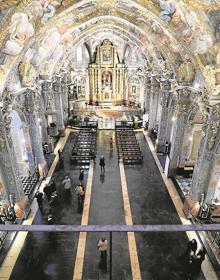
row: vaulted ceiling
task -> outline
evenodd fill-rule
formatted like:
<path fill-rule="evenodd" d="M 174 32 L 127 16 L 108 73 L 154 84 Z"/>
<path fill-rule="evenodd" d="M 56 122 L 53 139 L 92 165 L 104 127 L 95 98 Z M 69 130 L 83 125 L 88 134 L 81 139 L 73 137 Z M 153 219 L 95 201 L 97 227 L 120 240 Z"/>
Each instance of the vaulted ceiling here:
<path fill-rule="evenodd" d="M 179 82 L 188 84 L 199 83 L 201 87 L 207 87 L 211 99 L 219 99 L 220 90 L 220 0 L 140 0 L 136 1 L 126 0 L 96 0 L 92 1 L 54 0 L 9 0 L 0 2 L 1 19 L 0 44 L 1 48 L 0 63 L 0 91 L 2 92 L 7 84 L 8 79 L 17 68 L 30 76 L 28 80 L 29 84 L 33 83 L 35 77 L 42 73 L 50 75 L 62 68 L 67 66 L 70 55 L 78 45 L 83 44 L 92 49 L 94 42 L 101 40 L 105 37 L 121 44 L 125 50 L 127 46 L 135 48 L 145 63 L 146 71 L 157 71 L 164 75 L 172 72 Z"/>

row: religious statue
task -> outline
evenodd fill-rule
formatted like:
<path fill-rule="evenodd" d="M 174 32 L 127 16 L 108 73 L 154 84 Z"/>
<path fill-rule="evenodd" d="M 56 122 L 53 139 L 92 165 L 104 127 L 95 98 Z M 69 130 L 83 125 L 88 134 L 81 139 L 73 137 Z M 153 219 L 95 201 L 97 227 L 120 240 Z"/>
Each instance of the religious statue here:
<path fill-rule="evenodd" d="M 107 86 L 105 86 L 103 92 L 105 100 L 111 99 L 110 98 L 111 91 L 110 88 Z"/>
<path fill-rule="evenodd" d="M 107 71 L 109 72 L 104 71 L 102 75 L 102 84 L 103 88 L 105 86 L 111 87 L 111 72 Z"/>

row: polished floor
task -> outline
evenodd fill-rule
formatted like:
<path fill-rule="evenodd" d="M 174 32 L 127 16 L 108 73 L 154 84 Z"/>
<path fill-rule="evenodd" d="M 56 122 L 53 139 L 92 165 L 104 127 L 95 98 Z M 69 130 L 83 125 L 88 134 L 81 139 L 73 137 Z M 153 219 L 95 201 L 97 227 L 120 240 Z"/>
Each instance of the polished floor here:
<path fill-rule="evenodd" d="M 141 131 L 137 136 L 141 149 L 144 155 L 144 163 L 140 166 L 124 166 L 132 217 L 134 224 L 179 224 L 180 220 L 146 141 Z M 79 235 L 70 233 L 36 233 L 28 235 L 11 275 L 10 279 L 15 280 L 19 279 L 64 280 L 74 279 L 73 274 L 77 250 L 78 239 Z M 97 138 L 97 159 L 94 168 L 93 179 L 91 191 L 89 215 L 89 224 L 125 224 L 125 218 L 119 167 L 115 143 L 111 152 L 108 142 L 109 137 L 115 137 L 114 131 L 99 131 Z M 185 233 L 137 233 L 135 237 L 142 279 L 153 280 L 185 280 L 185 265 L 180 257 L 185 251 L 188 240 Z M 33 224 L 47 224 L 47 215 L 51 212 L 55 217 L 55 224 L 71 224 L 80 225 L 82 214 L 78 209 L 76 194 L 72 191 L 72 197 L 66 197 L 61 183 L 64 175 L 70 176 L 73 188 L 78 182 L 79 170 L 70 165 L 69 157 L 72 147 L 75 135 L 71 133 L 65 146 L 64 153 L 65 157 L 64 168 L 58 166 L 52 178 L 56 182 L 59 200 L 57 206 L 50 207 L 45 199 L 43 212 L 38 211 Z M 100 262 L 99 253 L 97 249 L 97 242 L 102 235 L 90 233 L 87 235 L 83 263 L 82 279 L 88 280 L 103 279 L 109 279 L 109 255 L 107 261 L 107 265 Z M 114 280 L 132 279 L 132 275 L 127 234 L 123 233 L 113 233 L 113 261 L 112 268 Z M 101 174 L 98 159 L 103 154 L 106 161 L 106 169 L 105 174 Z M 197 279 L 205 279 L 202 273 Z M 109 240 L 109 233 L 103 235 Z M 84 186 L 88 177 L 85 176 Z"/>

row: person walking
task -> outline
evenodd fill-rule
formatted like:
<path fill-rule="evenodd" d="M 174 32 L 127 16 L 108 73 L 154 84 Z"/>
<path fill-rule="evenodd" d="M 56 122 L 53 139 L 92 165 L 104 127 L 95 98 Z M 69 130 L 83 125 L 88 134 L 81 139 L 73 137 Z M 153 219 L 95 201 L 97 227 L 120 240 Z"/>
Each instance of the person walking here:
<path fill-rule="evenodd" d="M 197 257 L 198 258 L 199 258 L 203 261 L 205 258 L 205 256 L 207 252 L 204 246 L 202 246 L 196 255 Z"/>
<path fill-rule="evenodd" d="M 109 140 L 110 150 L 114 149 L 113 148 L 113 140 L 111 136 Z"/>
<path fill-rule="evenodd" d="M 62 181 L 62 185 L 63 184 L 66 195 L 66 196 L 70 196 L 71 194 L 71 181 L 69 177 L 67 176 L 65 176 L 64 180 Z"/>
<path fill-rule="evenodd" d="M 76 186 L 75 190 L 77 195 L 78 203 L 78 210 L 82 211 L 81 210 L 83 209 L 83 205 L 85 197 L 85 188 L 83 187 L 81 183 L 78 183 L 80 184 Z"/>
<path fill-rule="evenodd" d="M 107 256 L 107 251 L 108 243 L 106 238 L 103 237 L 99 240 L 98 245 L 98 249 L 100 253 L 100 256 L 102 260 L 106 260 Z"/>
<path fill-rule="evenodd" d="M 50 202 L 52 193 L 51 188 L 52 187 L 48 184 L 46 184 L 43 190 L 43 191 L 45 194 L 48 200 L 48 202 Z"/>
<path fill-rule="evenodd" d="M 91 160 L 93 160 L 94 165 L 95 164 L 95 160 L 96 156 L 94 151 L 91 149 L 90 152 L 90 156 Z"/>
<path fill-rule="evenodd" d="M 99 166 L 100 164 L 101 169 L 101 173 L 103 173 L 104 172 L 105 174 L 105 159 L 103 155 L 102 155 L 100 159 Z"/>
<path fill-rule="evenodd" d="M 37 191 L 35 195 L 35 197 L 36 199 L 40 210 L 43 210 L 43 193 L 38 191 Z"/>
<path fill-rule="evenodd" d="M 79 180 L 81 183 L 82 184 L 84 180 L 84 170 L 80 169 Z"/>
<path fill-rule="evenodd" d="M 187 249 L 187 253 L 193 252 L 194 256 L 196 254 L 197 248 L 197 241 L 194 239 L 193 239 L 189 241 L 188 244 Z"/>
<path fill-rule="evenodd" d="M 64 165 L 64 158 L 62 149 L 59 149 L 58 152 L 59 166 L 60 169 L 63 169 Z"/>

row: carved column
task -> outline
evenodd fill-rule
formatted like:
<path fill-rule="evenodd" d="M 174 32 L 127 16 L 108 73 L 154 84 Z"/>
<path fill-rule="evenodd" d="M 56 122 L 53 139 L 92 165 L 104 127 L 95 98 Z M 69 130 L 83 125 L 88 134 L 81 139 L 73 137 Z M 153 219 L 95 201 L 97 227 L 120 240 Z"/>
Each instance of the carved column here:
<path fill-rule="evenodd" d="M 12 109 L 12 96 L 7 92 L 5 96 L 4 95 L 2 100 L 3 104 L 2 110 L 0 110 L 0 178 L 1 182 L 0 182 L 3 187 L 5 195 L 7 200 L 9 200 L 9 195 L 13 196 L 15 204 L 15 209 L 23 209 L 27 206 L 28 200 L 24 193 L 21 180 L 20 178 L 18 166 L 11 137 L 11 133 L 10 128 L 11 122 L 10 113 Z"/>
<path fill-rule="evenodd" d="M 157 139 L 156 151 L 159 152 L 163 152 L 165 143 L 167 141 L 166 134 L 166 130 L 168 118 L 168 113 L 169 109 L 168 109 L 170 94 L 170 84 L 169 80 L 162 80 L 160 84 L 161 88 L 161 101 L 160 99 L 161 107 L 161 113 L 159 123 Z"/>
<path fill-rule="evenodd" d="M 145 113 L 149 115 L 150 109 L 150 94 L 151 84 L 151 80 L 149 76 L 147 75 L 145 79 L 145 83 L 144 96 L 145 109 Z"/>
<path fill-rule="evenodd" d="M 207 203 L 211 203 L 217 186 L 220 178 L 220 131 L 220 103 L 212 107 L 210 115 L 207 124 L 203 126 L 204 136 L 201 141 L 200 145 L 198 158 L 194 169 L 193 178 L 192 182 L 191 195 L 194 200 L 199 201 L 201 197 L 201 194 L 205 193 L 205 199 Z"/>
<path fill-rule="evenodd" d="M 48 102 L 49 104 L 52 93 L 52 81 L 50 80 L 46 80 L 42 82 L 41 96 L 40 94 L 41 102 L 40 118 L 41 120 L 41 130 L 42 142 L 48 142 L 48 140 L 49 138 L 47 129 L 48 125 L 48 119 L 46 113 L 48 106 Z"/>
<path fill-rule="evenodd" d="M 29 131 L 32 147 L 32 149 L 35 161 L 35 164 L 39 166 L 42 173 L 47 173 L 47 164 L 44 157 L 42 145 L 42 141 L 40 133 L 41 127 L 40 129 L 39 118 L 37 111 L 39 107 L 40 103 L 39 104 L 40 100 L 38 95 L 37 97 L 37 93 L 31 90 L 27 90 L 26 94 L 25 95 L 25 111 L 29 126 Z"/>
<path fill-rule="evenodd" d="M 157 112 L 159 96 L 160 83 L 158 82 L 156 78 L 157 78 L 155 74 L 154 76 L 151 77 L 151 85 L 150 100 L 150 104 L 149 121 L 149 128 L 152 128 L 156 126 L 157 122 Z"/>
<path fill-rule="evenodd" d="M 57 75 L 55 78 L 55 82 L 53 83 L 53 87 L 55 103 L 56 120 L 56 124 L 57 126 L 59 131 L 63 131 L 64 129 L 64 119 L 63 112 L 62 95 L 61 97 L 62 93 L 61 77 Z"/>
<path fill-rule="evenodd" d="M 64 113 L 64 117 L 67 116 L 68 112 L 68 79 L 67 72 L 65 72 L 64 74 L 63 72 L 62 82 L 61 87 L 62 85 L 62 95 L 61 93 L 63 107 Z"/>
<path fill-rule="evenodd" d="M 188 111 L 190 107 L 190 100 L 189 98 L 190 92 L 185 88 L 181 89 L 178 89 L 177 93 L 177 97 L 175 105 L 175 111 L 172 130 L 171 134 L 171 142 L 170 157 L 170 161 L 168 175 L 171 176 L 175 175 L 177 167 L 178 167 L 181 153 L 184 135 L 186 122 L 186 118 L 188 114 Z"/>

